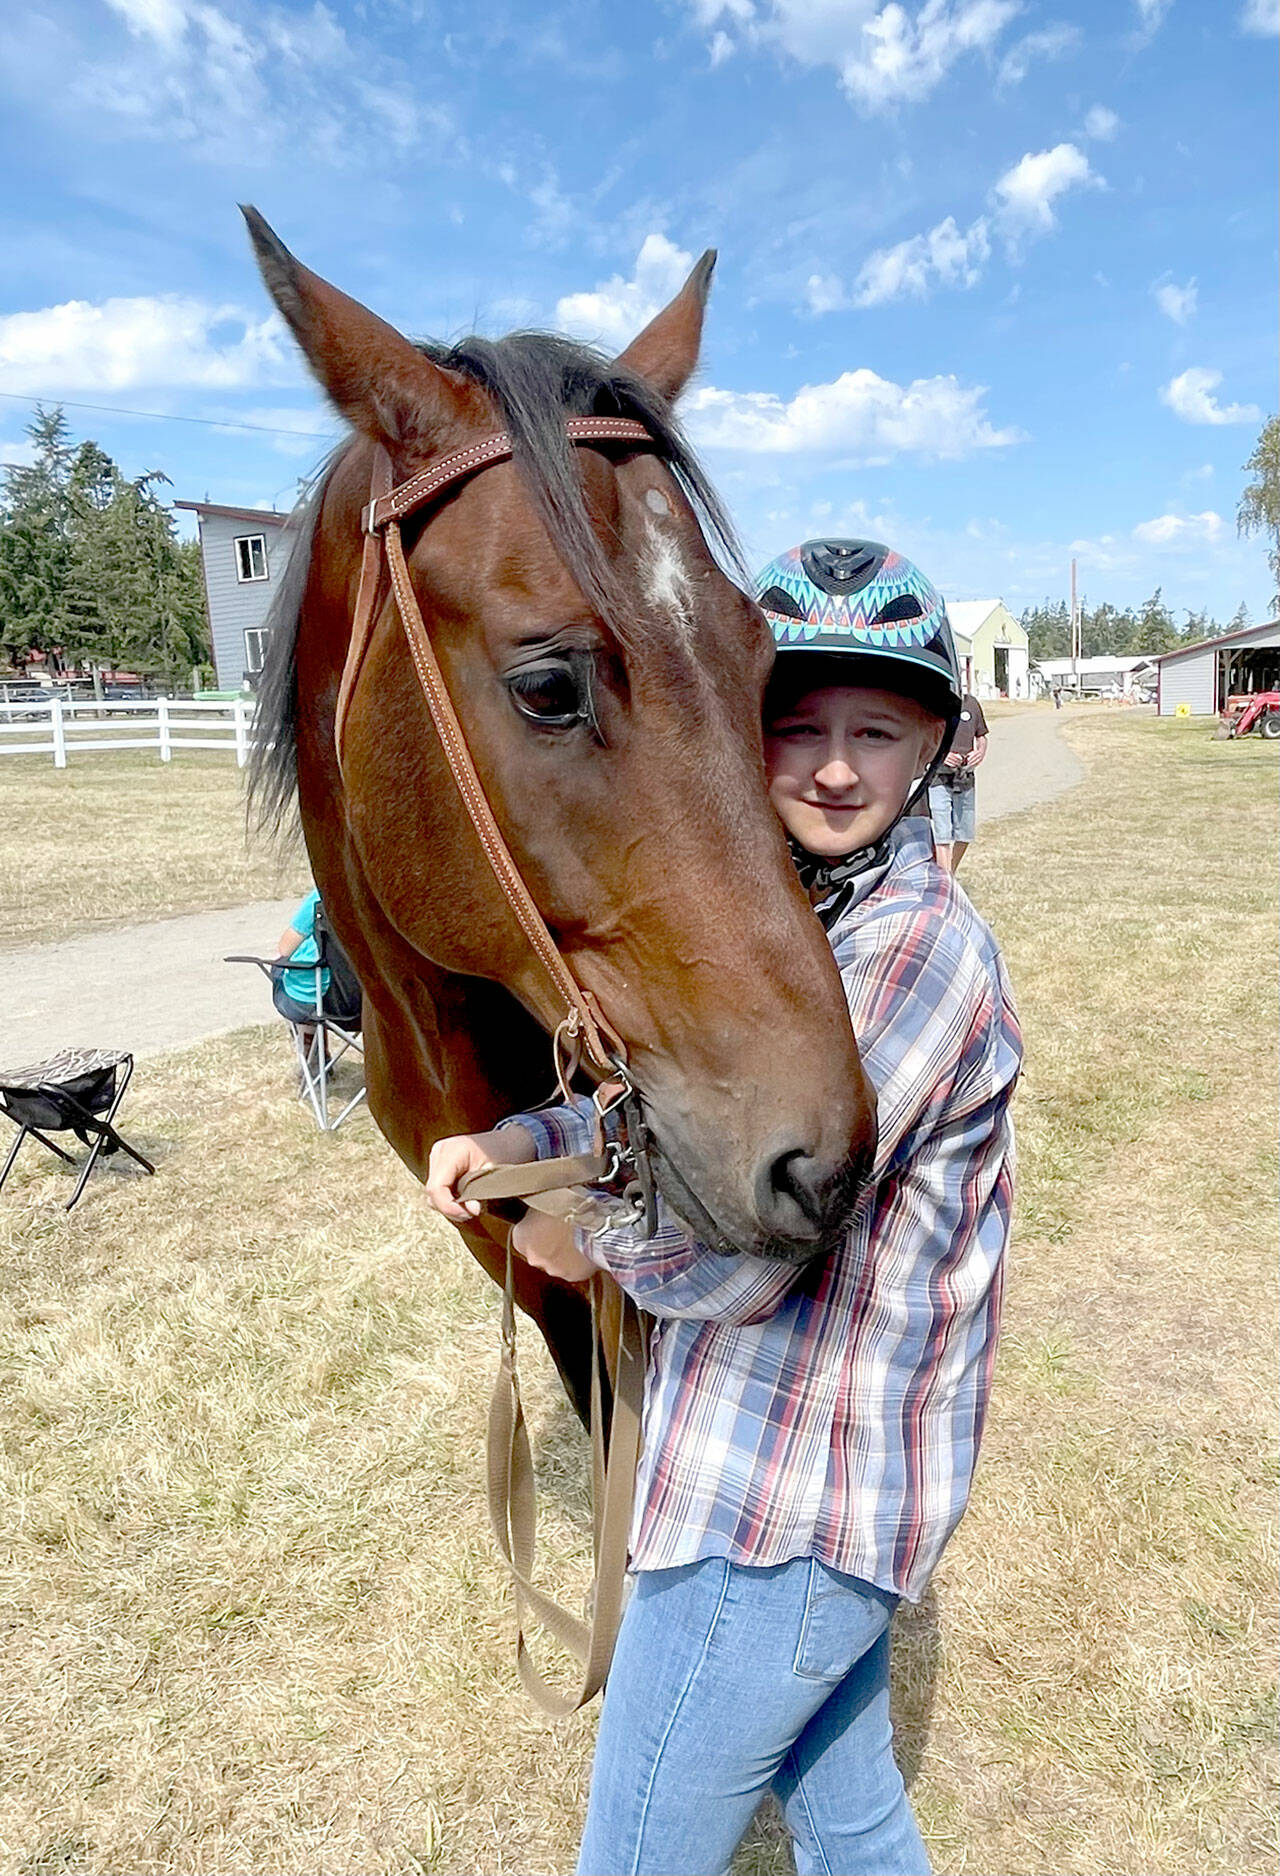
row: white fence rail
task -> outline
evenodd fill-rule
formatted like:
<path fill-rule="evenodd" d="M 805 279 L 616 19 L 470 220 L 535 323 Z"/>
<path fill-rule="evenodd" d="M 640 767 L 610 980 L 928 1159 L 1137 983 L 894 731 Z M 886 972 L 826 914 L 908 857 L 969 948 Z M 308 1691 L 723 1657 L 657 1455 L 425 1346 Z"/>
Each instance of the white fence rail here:
<path fill-rule="evenodd" d="M 138 701 L 65 700 L 54 699 L 0 703 L 0 755 L 50 755 L 56 768 L 65 768 L 71 755 L 126 749 L 155 749 L 161 762 L 169 762 L 176 750 L 200 748 L 234 750 L 237 766 L 244 767 L 249 755 L 252 706 L 248 700 L 215 701 L 156 698 Z"/>

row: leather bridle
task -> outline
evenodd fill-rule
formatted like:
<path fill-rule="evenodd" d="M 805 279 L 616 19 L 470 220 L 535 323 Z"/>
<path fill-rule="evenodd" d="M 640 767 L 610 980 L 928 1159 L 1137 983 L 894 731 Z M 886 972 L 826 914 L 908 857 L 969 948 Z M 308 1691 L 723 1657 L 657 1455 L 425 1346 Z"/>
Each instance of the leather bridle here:
<path fill-rule="evenodd" d="M 612 1076 L 625 1067 L 625 1049 L 587 990 L 577 983 L 521 876 L 487 800 L 412 587 L 399 525 L 484 469 L 512 457 L 515 445 L 507 432 L 495 432 L 450 455 L 398 485 L 393 485 L 391 459 L 383 446 L 376 443 L 369 501 L 362 513 L 364 547 L 351 636 L 338 693 L 334 732 L 339 769 L 343 768 L 346 721 L 376 620 L 384 556 L 396 605 L 427 706 L 466 810 L 497 880 L 525 936 L 564 1005 L 565 1015 L 557 1033 L 571 1051 L 579 1046 L 598 1071 Z M 652 449 L 658 444 L 644 424 L 625 418 L 579 417 L 566 419 L 565 434 L 574 445 L 609 443 Z"/>
<path fill-rule="evenodd" d="M 628 1143 L 623 1149 L 604 1138 L 604 1117 L 614 1102 L 597 1100 L 598 1123 L 593 1153 L 526 1166 L 487 1168 L 464 1181 L 461 1194 L 487 1203 L 515 1198 L 590 1229 L 620 1220 L 582 1187 L 612 1182 L 624 1167 L 632 1177 L 623 1198 L 648 1237 L 656 1232 L 656 1202 L 641 1105 L 627 1070 L 625 1046 L 587 990 L 577 982 L 526 886 L 486 797 L 412 586 L 399 525 L 486 468 L 514 456 L 511 435 L 496 431 L 395 486 L 387 449 L 375 443 L 369 502 L 362 511 L 364 541 L 352 630 L 337 697 L 334 731 L 336 755 L 343 780 L 346 724 L 376 620 L 385 557 L 393 597 L 427 707 L 467 813 L 498 884 L 565 1010 L 553 1039 L 557 1082 L 567 1099 L 572 1072 L 583 1058 L 596 1074 L 620 1083 Z M 561 1716 L 585 1704 L 604 1683 L 622 1610 L 631 1499 L 640 1443 L 647 1333 L 645 1321 L 623 1292 L 614 1301 L 611 1345 L 614 1416 L 605 1456 L 599 1361 L 607 1277 L 592 1280 L 592 1425 L 595 1581 L 590 1625 L 559 1607 L 532 1582 L 535 1513 L 533 1465 L 517 1380 L 513 1253 L 508 1239 L 502 1318 L 502 1358 L 491 1404 L 488 1432 L 488 1494 L 494 1534 L 511 1574 L 517 1611 L 517 1668 L 527 1690 L 546 1712 Z M 576 1692 L 566 1696 L 551 1687 L 531 1660 L 522 1629 L 530 1612 L 581 1662 L 582 1677 Z M 643 424 L 625 418 L 573 417 L 564 426 L 573 445 L 610 444 L 653 450 L 658 443 Z"/>

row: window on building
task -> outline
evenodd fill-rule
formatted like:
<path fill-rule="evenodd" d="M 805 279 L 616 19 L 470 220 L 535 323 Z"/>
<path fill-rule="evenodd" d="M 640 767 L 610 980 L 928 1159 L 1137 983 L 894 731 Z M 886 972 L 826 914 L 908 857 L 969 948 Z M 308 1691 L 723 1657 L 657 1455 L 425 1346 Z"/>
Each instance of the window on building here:
<path fill-rule="evenodd" d="M 249 628 L 244 631 L 245 661 L 245 676 L 255 680 L 261 674 L 271 633 L 268 628 Z"/>
<path fill-rule="evenodd" d="M 266 580 L 269 576 L 265 536 L 261 534 L 235 538 L 234 543 L 238 581 L 243 582 Z"/>

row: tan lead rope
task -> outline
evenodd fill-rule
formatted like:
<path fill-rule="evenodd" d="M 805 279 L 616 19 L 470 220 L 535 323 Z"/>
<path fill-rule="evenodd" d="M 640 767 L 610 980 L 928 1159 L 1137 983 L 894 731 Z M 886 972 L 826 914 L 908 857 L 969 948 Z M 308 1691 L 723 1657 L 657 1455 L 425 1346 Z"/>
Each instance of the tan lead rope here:
<path fill-rule="evenodd" d="M 536 1541 L 536 1486 L 532 1454 L 518 1382 L 513 1252 L 508 1246 L 502 1310 L 502 1352 L 490 1408 L 487 1436 L 488 1501 L 494 1536 L 512 1578 L 517 1618 L 517 1672 L 529 1696 L 551 1717 L 564 1717 L 589 1702 L 605 1683 L 623 1609 L 630 1517 L 640 1448 L 647 1341 L 644 1321 L 634 1304 L 601 1273 L 591 1283 L 592 1376 L 591 1393 L 594 1577 L 590 1623 L 570 1613 L 532 1581 Z M 531 1166 L 491 1168 L 472 1175 L 460 1187 L 460 1196 L 486 1200 L 516 1196 L 516 1185 L 534 1205 L 561 1194 L 548 1192 L 546 1180 L 553 1165 L 562 1179 L 578 1162 L 566 1160 Z M 532 1659 L 525 1631 L 530 1616 L 570 1653 L 582 1670 L 577 1691 L 566 1695 L 554 1688 Z M 613 1301 L 617 1324 L 612 1344 L 613 1408 L 610 1438 L 605 1452 L 600 1357 L 601 1323 L 606 1299 Z"/>

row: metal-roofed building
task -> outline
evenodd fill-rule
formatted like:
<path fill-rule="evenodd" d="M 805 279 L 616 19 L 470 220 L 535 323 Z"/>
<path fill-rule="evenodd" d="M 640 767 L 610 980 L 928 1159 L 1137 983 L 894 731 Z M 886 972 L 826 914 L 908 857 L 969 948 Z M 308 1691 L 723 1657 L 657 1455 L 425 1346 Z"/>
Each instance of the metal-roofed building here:
<path fill-rule="evenodd" d="M 218 689 L 232 690 L 255 682 L 262 666 L 267 640 L 266 617 L 272 600 L 287 567 L 294 536 L 285 532 L 288 516 L 275 512 L 205 503 L 177 501 L 174 506 L 197 514 L 207 604 Z"/>
<path fill-rule="evenodd" d="M 1159 715 L 1215 715 L 1223 709 L 1229 696 L 1280 688 L 1280 619 L 1174 650 L 1153 660 L 1157 671 L 1157 707 Z"/>

